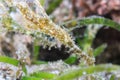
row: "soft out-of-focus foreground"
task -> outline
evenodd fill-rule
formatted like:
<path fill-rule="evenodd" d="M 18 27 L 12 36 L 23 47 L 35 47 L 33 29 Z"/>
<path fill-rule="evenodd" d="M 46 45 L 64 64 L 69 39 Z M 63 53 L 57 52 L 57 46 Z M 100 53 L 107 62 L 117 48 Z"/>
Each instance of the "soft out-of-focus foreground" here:
<path fill-rule="evenodd" d="M 0 0 L 0 80 L 119 80 L 120 78 L 120 20 L 120 0 Z"/>

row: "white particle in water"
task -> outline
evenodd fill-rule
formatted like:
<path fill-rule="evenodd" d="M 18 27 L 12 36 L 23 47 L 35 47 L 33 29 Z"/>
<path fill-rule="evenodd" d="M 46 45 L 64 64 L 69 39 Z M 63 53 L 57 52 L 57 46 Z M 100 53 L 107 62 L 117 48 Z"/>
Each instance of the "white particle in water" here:
<path fill-rule="evenodd" d="M 83 75 L 86 75 L 86 72 L 83 72 Z"/>

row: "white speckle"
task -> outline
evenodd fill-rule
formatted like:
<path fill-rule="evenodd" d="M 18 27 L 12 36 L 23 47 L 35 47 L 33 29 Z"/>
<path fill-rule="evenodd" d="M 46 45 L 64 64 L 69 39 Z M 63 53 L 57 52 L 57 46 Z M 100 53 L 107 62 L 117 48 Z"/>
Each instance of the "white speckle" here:
<path fill-rule="evenodd" d="M 86 75 L 86 72 L 83 72 L 83 75 Z"/>

